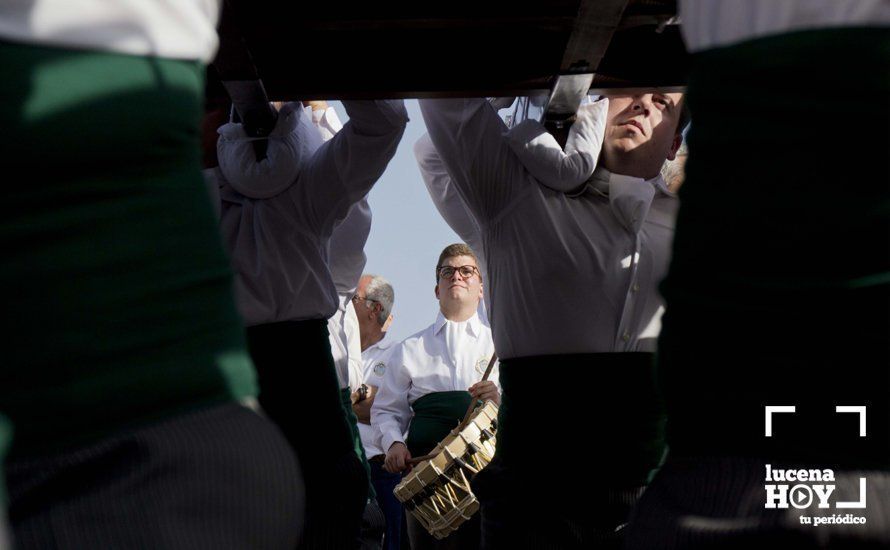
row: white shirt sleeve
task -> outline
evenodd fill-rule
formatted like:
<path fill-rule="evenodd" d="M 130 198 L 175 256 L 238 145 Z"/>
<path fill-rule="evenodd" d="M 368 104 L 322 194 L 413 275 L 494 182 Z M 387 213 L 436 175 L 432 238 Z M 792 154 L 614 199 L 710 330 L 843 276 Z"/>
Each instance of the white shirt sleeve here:
<path fill-rule="evenodd" d="M 432 143 L 439 154 L 457 190 L 473 217 L 480 226 L 493 222 L 517 200 L 523 196 L 522 191 L 529 191 L 522 167 L 502 136 L 508 129 L 490 104 L 483 99 L 428 99 L 418 101 Z"/>
<path fill-rule="evenodd" d="M 454 186 L 443 161 L 436 150 L 428 134 L 424 134 L 415 144 L 414 149 L 415 156 L 428 192 L 436 208 L 444 220 L 455 233 L 479 255 L 483 255 L 480 230 Z"/>
<path fill-rule="evenodd" d="M 408 393 L 411 387 L 411 377 L 404 365 L 401 345 L 393 353 L 388 361 L 383 382 L 378 389 L 371 411 L 371 423 L 380 433 L 381 448 L 385 454 L 394 442 L 404 442 L 403 435 L 406 431 L 411 417 L 411 410 L 408 398 Z"/>
<path fill-rule="evenodd" d="M 365 196 L 384 171 L 396 151 L 408 120 L 407 112 L 401 100 L 381 100 L 377 101 L 343 101 L 350 119 L 336 135 L 316 150 L 301 174 L 299 181 L 288 190 L 293 201 L 306 205 L 306 224 L 319 235 L 330 235 L 337 221 L 343 219 L 351 206 Z"/>

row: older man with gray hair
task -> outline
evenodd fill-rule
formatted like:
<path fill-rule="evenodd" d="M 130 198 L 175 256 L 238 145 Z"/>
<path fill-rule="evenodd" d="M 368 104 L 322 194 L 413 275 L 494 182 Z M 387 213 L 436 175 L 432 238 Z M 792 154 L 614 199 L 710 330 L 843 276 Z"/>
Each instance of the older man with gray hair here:
<path fill-rule="evenodd" d="M 371 274 L 363 274 L 353 297 L 353 305 L 359 320 L 363 369 L 363 380 L 362 391 L 356 398 L 353 409 L 359 421 L 358 427 L 362 442 L 369 460 L 372 484 L 377 495 L 377 501 L 385 517 L 386 527 L 384 541 L 384 549 L 399 550 L 402 524 L 402 509 L 392 492 L 401 475 L 387 473 L 382 467 L 384 454 L 378 443 L 378 436 L 370 422 L 370 411 L 384 374 L 389 356 L 394 347 L 392 341 L 383 341 L 392 320 L 392 310 L 394 302 L 394 291 L 392 285 L 382 276 Z"/>
<path fill-rule="evenodd" d="M 383 339 L 391 321 L 391 313 L 394 302 L 394 290 L 390 283 L 384 278 L 378 275 L 364 274 L 359 281 L 356 293 L 353 299 L 359 319 L 361 334 L 361 347 L 363 352 Z"/>

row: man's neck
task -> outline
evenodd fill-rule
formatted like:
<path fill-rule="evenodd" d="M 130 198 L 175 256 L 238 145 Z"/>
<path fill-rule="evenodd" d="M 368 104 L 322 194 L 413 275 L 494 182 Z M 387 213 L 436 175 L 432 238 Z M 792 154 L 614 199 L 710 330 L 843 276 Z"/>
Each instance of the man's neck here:
<path fill-rule="evenodd" d="M 656 166 L 654 162 L 648 162 L 653 166 L 646 166 L 646 162 L 639 162 L 632 154 L 625 155 L 620 159 L 604 154 L 600 160 L 601 166 L 612 173 L 649 180 L 656 177 L 659 173 L 664 161 Z"/>
<path fill-rule="evenodd" d="M 377 343 L 382 340 L 386 333 L 383 331 L 378 329 L 369 334 L 361 336 L 362 346 L 362 352 L 371 347 Z"/>

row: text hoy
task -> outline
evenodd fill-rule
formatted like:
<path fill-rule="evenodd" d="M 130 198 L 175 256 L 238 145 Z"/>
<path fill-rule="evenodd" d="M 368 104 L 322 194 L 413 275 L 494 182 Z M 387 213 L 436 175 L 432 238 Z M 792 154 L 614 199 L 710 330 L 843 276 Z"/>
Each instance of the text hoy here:
<path fill-rule="evenodd" d="M 823 483 L 836 481 L 833 469 L 774 469 L 767 463 L 765 480 L 776 482 L 801 482 L 794 485 L 787 483 L 779 483 L 765 484 L 766 499 L 765 508 L 769 509 L 794 507 L 798 509 L 808 508 L 816 501 L 819 508 L 831 508 L 831 497 L 837 486 L 833 483 Z M 834 502 L 834 508 L 865 508 L 866 479 L 862 477 L 859 484 L 859 500 L 850 502 Z"/>

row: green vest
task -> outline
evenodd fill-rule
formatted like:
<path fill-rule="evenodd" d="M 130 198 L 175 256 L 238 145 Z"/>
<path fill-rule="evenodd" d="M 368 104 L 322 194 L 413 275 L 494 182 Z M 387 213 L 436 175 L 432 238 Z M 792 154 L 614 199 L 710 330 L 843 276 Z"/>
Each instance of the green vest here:
<path fill-rule="evenodd" d="M 6 174 L 22 172 L 28 176 L 4 180 L 4 215 L 0 221 L 0 247 L 3 251 L 0 285 L 6 289 L 4 304 L 6 351 L 0 370 L 0 408 L 17 427 L 13 454 L 47 451 L 93 439 L 134 424 L 162 419 L 179 412 L 256 395 L 255 375 L 244 346 L 243 330 L 233 304 L 231 275 L 200 171 L 199 130 L 204 89 L 204 66 L 197 62 L 13 44 L 0 41 L 0 65 L 5 68 L 0 84 L 1 153 Z"/>

